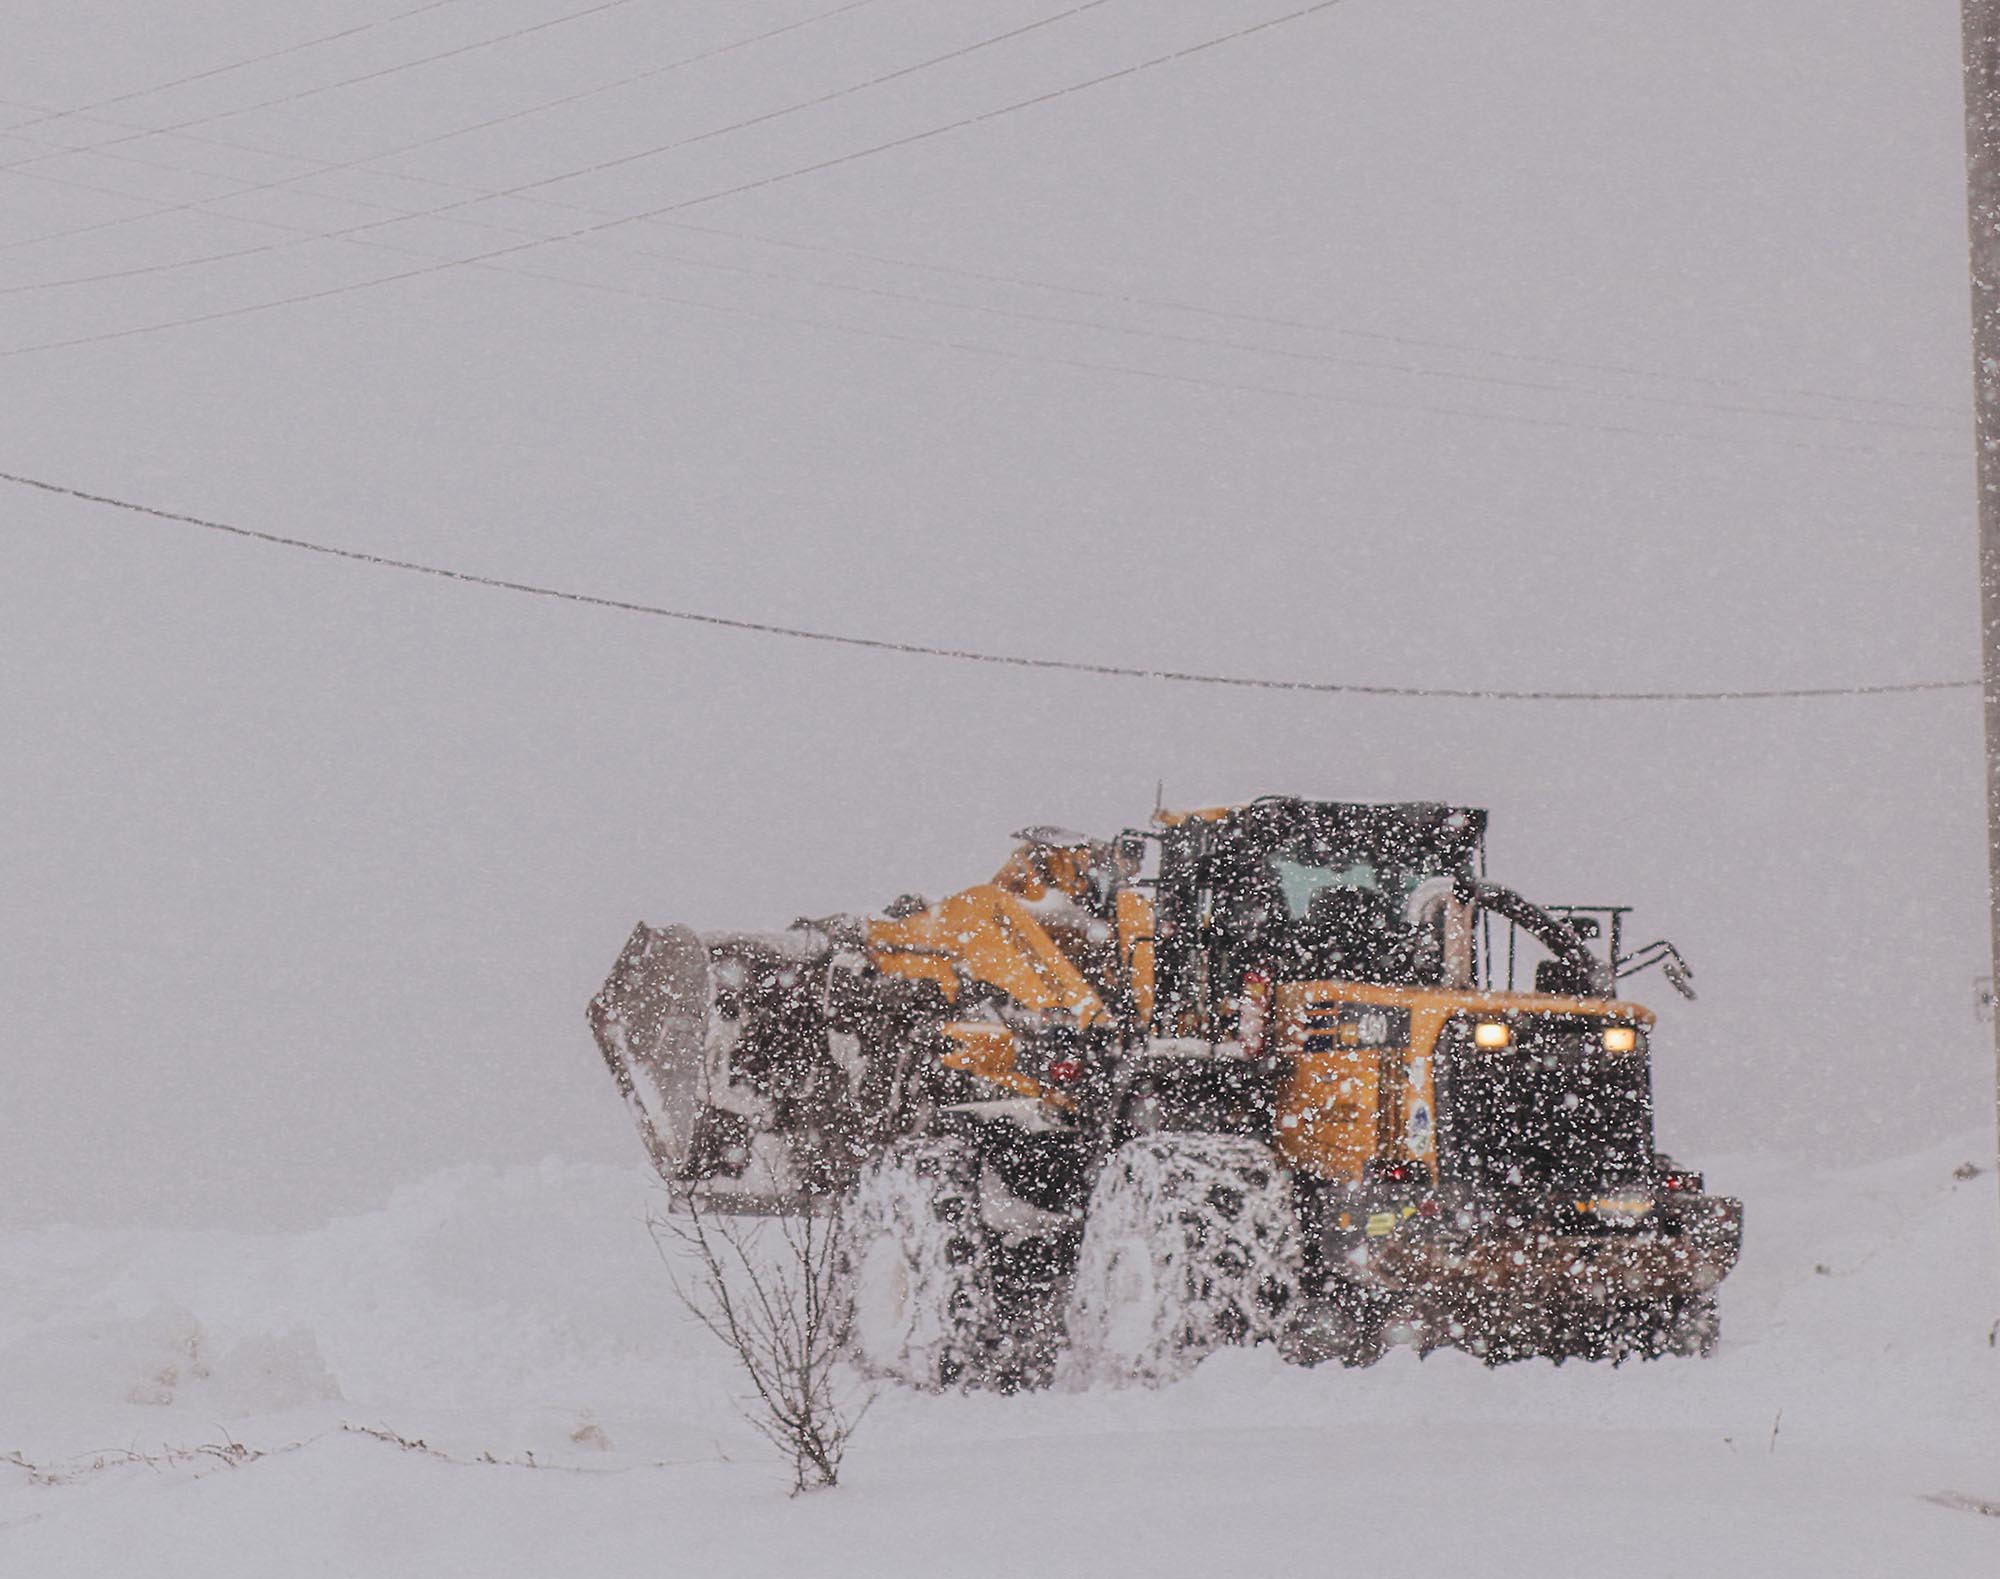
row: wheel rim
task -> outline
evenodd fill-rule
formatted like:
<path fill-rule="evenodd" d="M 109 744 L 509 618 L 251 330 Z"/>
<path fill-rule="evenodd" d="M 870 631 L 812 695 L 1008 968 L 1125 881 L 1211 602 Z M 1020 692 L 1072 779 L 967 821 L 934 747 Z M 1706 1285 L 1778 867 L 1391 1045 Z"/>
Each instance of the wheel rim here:
<path fill-rule="evenodd" d="M 1128 1362 L 1144 1358 L 1151 1347 L 1154 1334 L 1158 1279 L 1150 1258 L 1130 1247 L 1114 1254 L 1104 1279 L 1100 1309 L 1101 1347 L 1106 1354 Z"/>
<path fill-rule="evenodd" d="M 911 1268 L 900 1246 L 887 1236 L 879 1236 L 865 1248 L 855 1279 L 853 1293 L 855 1330 L 864 1359 L 877 1364 L 895 1364 L 908 1349 L 912 1338 Z"/>

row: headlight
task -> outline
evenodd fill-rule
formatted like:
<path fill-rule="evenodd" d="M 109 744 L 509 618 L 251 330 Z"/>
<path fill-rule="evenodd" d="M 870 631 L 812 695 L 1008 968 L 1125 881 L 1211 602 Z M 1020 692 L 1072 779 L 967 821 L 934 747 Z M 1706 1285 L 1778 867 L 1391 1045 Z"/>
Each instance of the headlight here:
<path fill-rule="evenodd" d="M 1602 1045 L 1608 1053 L 1629 1053 L 1635 1050 L 1638 1044 L 1638 1032 L 1636 1027 L 1631 1026 L 1611 1025 L 1602 1030 Z"/>
<path fill-rule="evenodd" d="M 1475 1024 L 1473 1035 L 1475 1045 L 1482 1049 L 1493 1050 L 1505 1047 L 1512 1041 L 1512 1031 L 1508 1025 L 1499 1021 L 1480 1021 Z"/>
<path fill-rule="evenodd" d="M 1577 1212 L 1593 1215 L 1610 1224 L 1636 1225 L 1654 1212 L 1655 1204 L 1650 1196 L 1636 1193 L 1614 1195 L 1575 1201 Z"/>

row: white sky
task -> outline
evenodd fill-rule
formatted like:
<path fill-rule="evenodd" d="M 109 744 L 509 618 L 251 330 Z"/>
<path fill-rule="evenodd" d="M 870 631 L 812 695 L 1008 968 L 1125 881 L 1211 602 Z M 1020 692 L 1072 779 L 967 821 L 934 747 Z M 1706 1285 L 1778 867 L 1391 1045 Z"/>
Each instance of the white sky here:
<path fill-rule="evenodd" d="M 937 126 L 1286 12 L 1285 0 L 1122 0 L 822 107 L 558 184 L 510 198 L 337 240 L 310 239 L 694 137 L 1058 13 L 1060 0 L 881 0 L 766 43 L 383 161 L 315 174 L 810 16 L 815 2 L 635 4 L 253 113 L 226 113 L 562 16 L 565 0 L 470 0 L 68 119 L 22 124 L 392 15 L 397 4 L 16 0 L 0 87 L 0 182 L 0 468 L 299 536 L 602 594 L 865 635 L 1106 662 L 1416 685 L 1635 688 L 1869 683 L 1977 672 L 1956 7 L 1944 0 L 1689 0 L 1672 6 L 1364 0 L 1018 114 L 677 214 L 549 248 L 474 266 L 151 334 L 11 353 L 342 286 L 677 202 Z M 1991 1058 L 1971 1003 L 1985 948 L 1977 703 L 1969 694 L 1723 707 L 1484 705 L 1273 696 L 993 671 L 732 635 L 402 578 L 10 489 L 0 494 L 0 849 L 1 1220 L 303 1222 L 456 1160 L 638 1156 L 581 1012 L 634 919 L 759 926 L 979 880 L 1029 821 L 1115 830 L 1152 806 L 1262 793 L 1464 800 L 1493 808 L 1495 874 L 1547 900 L 1629 901 L 1691 956 L 1704 999 L 1662 1009 L 1662 1139 L 1680 1156 L 1754 1145 L 1825 1154 L 1910 1148 L 1990 1112 Z M 126 272 L 293 240 L 235 260 Z"/>

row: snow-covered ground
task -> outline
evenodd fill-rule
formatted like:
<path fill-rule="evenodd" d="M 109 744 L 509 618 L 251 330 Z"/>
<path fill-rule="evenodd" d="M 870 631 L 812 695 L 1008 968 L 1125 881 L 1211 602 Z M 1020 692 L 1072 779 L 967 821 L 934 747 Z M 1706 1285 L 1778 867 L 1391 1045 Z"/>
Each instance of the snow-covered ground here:
<path fill-rule="evenodd" d="M 2000 1502 L 2000 1246 L 1992 1172 L 1958 1179 L 1954 1167 L 1985 1149 L 1976 1133 L 1926 1154 L 1840 1175 L 1744 1158 L 1711 1167 L 1711 1182 L 1748 1200 L 1746 1260 L 1724 1290 L 1724 1342 L 1713 1359 L 1611 1367 L 1540 1362 L 1492 1371 L 1463 1356 L 1396 1353 L 1370 1372 L 1289 1369 L 1268 1350 L 1226 1352 L 1169 1389 L 1015 1396 L 883 1394 L 861 1428 L 840 1489 L 788 1500 L 784 1470 L 734 1415 L 730 1364 L 676 1306 L 645 1222 L 655 1197 L 641 1172 L 563 1164 L 450 1172 L 397 1194 L 384 1209 L 295 1235 L 42 1229 L 0 1239 L 0 1452 L 0 1573 L 58 1576 L 555 1575 L 1392 1573 L 1988 1576 L 2000 1572 L 2000 1521 L 1968 1504 Z"/>

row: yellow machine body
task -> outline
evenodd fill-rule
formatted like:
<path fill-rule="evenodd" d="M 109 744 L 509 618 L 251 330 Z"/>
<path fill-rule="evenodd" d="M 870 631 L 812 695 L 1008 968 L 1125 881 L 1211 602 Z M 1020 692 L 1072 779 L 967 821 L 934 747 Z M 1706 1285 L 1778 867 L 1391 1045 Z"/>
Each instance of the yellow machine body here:
<path fill-rule="evenodd" d="M 1520 1014 L 1574 1014 L 1649 1029 L 1654 1014 L 1639 1004 L 1615 999 L 1584 999 L 1535 994 L 1390 987 L 1338 982 L 1278 983 L 1272 1046 L 1286 1057 L 1290 1074 L 1278 1093 L 1276 1142 L 1280 1152 L 1296 1167 L 1322 1178 L 1359 1180 L 1369 1159 L 1379 1157 L 1420 1162 L 1436 1175 L 1432 1118 L 1436 1114 L 1435 1051 L 1443 1027 L 1457 1017 L 1506 1024 Z M 1342 1004 L 1407 1011 L 1409 1035 L 1386 1044 L 1366 1045 L 1357 1034 L 1345 1046 L 1309 1047 L 1308 1043 L 1340 1039 L 1315 1033 L 1316 1026 L 1334 1022 Z"/>
<path fill-rule="evenodd" d="M 1321 980 L 1276 982 L 1268 991 L 1265 1047 L 1286 1059 L 1276 1110 L 1276 1147 L 1296 1169 L 1327 1180 L 1359 1180 L 1371 1159 L 1409 1160 L 1437 1171 L 1431 1132 L 1437 1108 L 1435 1053 L 1442 1028 L 1457 1018 L 1505 1021 L 1522 1014 L 1569 1014 L 1648 1029 L 1653 1011 L 1623 999 L 1448 988 L 1411 988 Z M 884 973 L 935 983 L 948 1002 L 957 1003 L 967 980 L 992 986 L 1026 1008 L 1067 1012 L 1081 1031 L 1105 1023 L 1122 1007 L 1130 1040 L 1181 1030 L 1154 1024 L 1154 943 L 1152 901 L 1137 887 L 1115 886 L 1105 915 L 1091 912 L 1092 872 L 1103 868 L 1103 846 L 1030 843 L 1019 848 L 993 879 L 898 918 L 867 922 L 869 960 Z M 944 1021 L 944 1067 L 974 1077 L 996 1097 L 1032 1097 L 1066 1110 L 1074 1098 L 1019 1069 L 1017 1036 L 997 1019 Z M 1343 1004 L 1398 1010 L 1409 1031 L 1393 1044 L 1327 1045 L 1315 1028 L 1332 1022 Z M 1224 816 L 1229 807 L 1159 815 L 1163 826 Z M 1461 941 L 1469 977 L 1469 935 Z"/>

